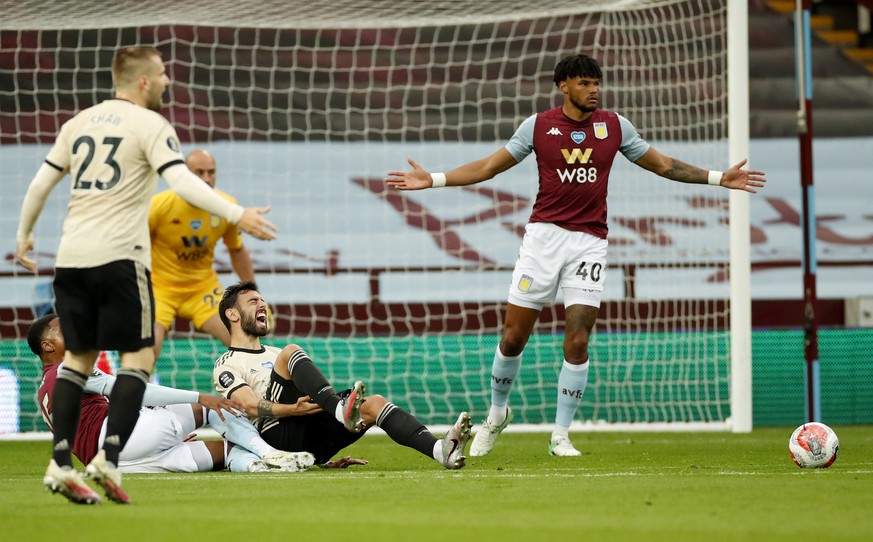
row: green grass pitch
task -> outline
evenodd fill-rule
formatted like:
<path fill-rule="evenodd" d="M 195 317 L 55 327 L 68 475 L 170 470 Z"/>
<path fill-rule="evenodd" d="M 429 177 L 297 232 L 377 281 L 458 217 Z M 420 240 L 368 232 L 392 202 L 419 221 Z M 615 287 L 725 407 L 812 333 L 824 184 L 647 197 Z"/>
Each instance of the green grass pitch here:
<path fill-rule="evenodd" d="M 509 432 L 501 436 L 491 456 L 469 459 L 467 469 L 453 473 L 380 435 L 367 436 L 347 452 L 370 460 L 370 465 L 346 470 L 316 470 L 295 474 L 249 474 L 219 473 L 125 476 L 125 486 L 134 501 L 131 505 L 76 506 L 42 489 L 41 478 L 49 456 L 49 442 L 0 441 L 0 523 L 3 540 L 73 542 L 117 539 L 127 541 L 201 540 L 220 541 L 326 540 L 445 541 L 722 541 L 873 540 L 873 426 L 836 426 L 841 443 L 840 457 L 829 470 L 803 470 L 796 467 L 788 456 L 787 441 L 793 428 L 765 428 L 741 436 L 727 433 L 578 433 L 571 435 L 583 454 L 581 458 L 553 458 L 546 454 L 546 434 Z"/>

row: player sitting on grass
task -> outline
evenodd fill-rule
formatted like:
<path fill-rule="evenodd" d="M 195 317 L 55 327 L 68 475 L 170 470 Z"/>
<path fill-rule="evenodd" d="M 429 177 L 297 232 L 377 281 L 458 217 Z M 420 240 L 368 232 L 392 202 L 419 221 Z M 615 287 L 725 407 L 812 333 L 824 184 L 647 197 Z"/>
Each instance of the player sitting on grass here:
<path fill-rule="evenodd" d="M 319 369 L 301 348 L 292 344 L 282 349 L 261 344 L 260 338 L 267 334 L 266 316 L 267 304 L 251 282 L 242 282 L 227 288 L 219 306 L 219 315 L 231 336 L 231 348 L 216 361 L 213 377 L 216 389 L 224 396 L 241 404 L 246 414 L 252 419 L 265 441 L 282 450 L 311 452 L 318 464 L 326 462 L 340 450 L 356 442 L 369 427 L 377 425 L 397 443 L 416 450 L 451 470 L 465 467 L 464 449 L 470 437 L 471 422 L 469 414 L 463 411 L 443 439 L 438 439 L 415 417 L 379 395 L 364 397 L 365 390 L 362 382 L 356 382 L 351 390 L 338 394 Z"/>
<path fill-rule="evenodd" d="M 311 454 L 279 451 L 265 442 L 247 420 L 240 418 L 231 410 L 240 407 L 237 403 L 212 395 L 148 384 L 144 396 L 144 404 L 131 437 L 121 452 L 118 468 L 123 473 L 198 472 L 224 469 L 226 463 L 231 471 L 242 472 L 280 471 L 291 472 L 306 470 L 315 462 Z M 81 402 L 81 419 L 71 451 L 84 465 L 96 455 L 104 435 L 111 393 L 116 378 L 96 369 L 86 382 Z M 43 378 L 37 394 L 41 412 L 48 426 L 52 427 L 52 397 L 57 374 L 66 350 L 58 315 L 48 314 L 38 319 L 31 327 L 27 336 L 29 347 L 42 361 Z M 91 504 L 100 502 L 100 497 L 89 488 L 78 474 L 71 482 L 76 488 L 59 484 L 49 489 L 62 493 L 75 502 Z M 228 440 L 194 441 L 191 433 L 206 423 Z"/>

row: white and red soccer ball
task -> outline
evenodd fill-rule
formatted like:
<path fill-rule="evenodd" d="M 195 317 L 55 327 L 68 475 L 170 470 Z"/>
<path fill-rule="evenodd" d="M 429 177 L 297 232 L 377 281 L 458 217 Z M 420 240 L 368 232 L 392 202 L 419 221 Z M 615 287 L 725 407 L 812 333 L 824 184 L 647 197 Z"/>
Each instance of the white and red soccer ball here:
<path fill-rule="evenodd" d="M 802 425 L 795 430 L 789 439 L 789 451 L 795 463 L 802 468 L 826 468 L 832 465 L 837 457 L 839 449 L 839 441 L 835 432 L 827 425 L 817 422 L 811 422 Z"/>

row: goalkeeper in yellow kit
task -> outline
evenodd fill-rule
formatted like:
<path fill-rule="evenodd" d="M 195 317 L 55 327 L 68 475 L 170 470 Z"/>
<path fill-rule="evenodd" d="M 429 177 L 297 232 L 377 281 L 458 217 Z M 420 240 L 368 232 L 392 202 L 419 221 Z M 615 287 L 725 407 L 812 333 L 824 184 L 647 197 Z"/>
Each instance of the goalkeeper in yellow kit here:
<path fill-rule="evenodd" d="M 254 272 L 250 256 L 244 244 L 239 228 L 226 220 L 189 204 L 170 189 L 155 195 L 150 202 L 149 223 L 152 246 L 152 279 L 155 302 L 155 359 L 159 357 L 164 340 L 176 316 L 192 321 L 195 328 L 212 335 L 226 346 L 230 345 L 230 335 L 218 317 L 218 305 L 224 292 L 213 265 L 216 245 L 221 238 L 229 251 L 232 268 L 241 281 L 254 281 Z M 216 176 L 216 161 L 207 150 L 194 150 L 187 156 L 186 163 L 189 169 L 215 190 L 218 195 L 235 203 L 235 199 L 215 188 Z"/>

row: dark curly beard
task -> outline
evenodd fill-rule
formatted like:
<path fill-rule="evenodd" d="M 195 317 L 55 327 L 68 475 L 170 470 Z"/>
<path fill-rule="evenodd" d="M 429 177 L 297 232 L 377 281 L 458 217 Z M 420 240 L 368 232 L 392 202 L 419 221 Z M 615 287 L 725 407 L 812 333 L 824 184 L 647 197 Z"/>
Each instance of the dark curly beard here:
<path fill-rule="evenodd" d="M 241 321 L 241 328 L 248 335 L 260 337 L 266 336 L 267 332 L 266 326 L 258 322 L 257 317 L 253 315 L 243 314 Z"/>

